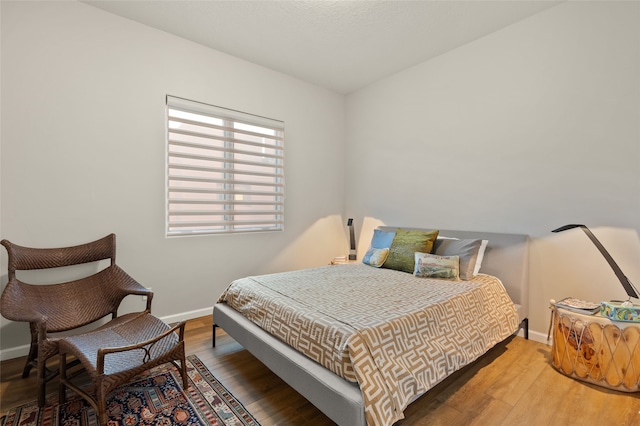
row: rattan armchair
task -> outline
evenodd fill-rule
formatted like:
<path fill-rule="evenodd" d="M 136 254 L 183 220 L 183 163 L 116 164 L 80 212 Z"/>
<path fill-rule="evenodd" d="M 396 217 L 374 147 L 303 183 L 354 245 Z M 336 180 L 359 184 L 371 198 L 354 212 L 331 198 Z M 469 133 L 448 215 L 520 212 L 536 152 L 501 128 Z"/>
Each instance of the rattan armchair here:
<path fill-rule="evenodd" d="M 147 296 L 145 312 L 150 312 L 153 293 L 144 287 L 116 265 L 116 238 L 114 233 L 95 241 L 77 246 L 58 248 L 37 248 L 23 247 L 4 240 L 0 241 L 8 253 L 8 282 L 0 298 L 0 313 L 9 320 L 30 323 L 31 346 L 23 372 L 23 378 L 28 377 L 31 369 L 36 366 L 38 389 L 38 403 L 40 407 L 44 406 L 46 382 L 58 374 L 59 370 L 47 370 L 46 361 L 58 353 L 58 339 L 49 333 L 66 332 L 95 322 L 109 315 L 113 321 L 118 315 L 118 309 L 123 299 L 128 295 L 138 295 Z M 46 284 L 30 284 L 20 281 L 16 276 L 16 271 L 56 268 L 100 261 L 110 259 L 110 265 L 92 275 L 64 283 Z M 119 322 L 127 316 L 134 316 L 140 313 L 133 313 L 120 316 Z"/>

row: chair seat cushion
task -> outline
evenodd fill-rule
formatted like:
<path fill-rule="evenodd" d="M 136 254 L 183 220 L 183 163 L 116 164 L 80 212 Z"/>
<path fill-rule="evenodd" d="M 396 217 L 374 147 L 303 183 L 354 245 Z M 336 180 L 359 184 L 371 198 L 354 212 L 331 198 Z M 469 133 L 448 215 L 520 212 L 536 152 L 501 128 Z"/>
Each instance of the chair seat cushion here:
<path fill-rule="evenodd" d="M 98 353 L 99 349 L 111 349 L 124 348 L 142 343 L 155 338 L 170 329 L 170 326 L 151 314 L 145 312 L 125 315 L 115 319 L 93 331 L 74 336 L 70 336 L 60 340 L 59 345 L 60 352 L 75 355 L 92 377 L 97 372 Z M 149 363 L 170 351 L 180 342 L 177 333 L 172 333 L 152 344 L 130 350 L 106 354 L 104 364 L 104 375 L 110 375 L 133 369 Z"/>

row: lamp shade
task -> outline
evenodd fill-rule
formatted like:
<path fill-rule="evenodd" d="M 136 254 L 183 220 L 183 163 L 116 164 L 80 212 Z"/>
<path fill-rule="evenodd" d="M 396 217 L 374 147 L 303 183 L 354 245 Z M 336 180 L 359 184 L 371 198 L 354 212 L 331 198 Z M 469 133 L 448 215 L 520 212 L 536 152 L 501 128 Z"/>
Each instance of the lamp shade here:
<path fill-rule="evenodd" d="M 638 292 L 636 288 L 624 274 L 608 252 L 591 231 L 585 225 L 577 224 L 569 224 L 553 230 L 554 233 L 561 232 L 575 228 L 580 228 L 584 231 L 606 260 L 618 278 L 629 297 L 638 298 Z"/>

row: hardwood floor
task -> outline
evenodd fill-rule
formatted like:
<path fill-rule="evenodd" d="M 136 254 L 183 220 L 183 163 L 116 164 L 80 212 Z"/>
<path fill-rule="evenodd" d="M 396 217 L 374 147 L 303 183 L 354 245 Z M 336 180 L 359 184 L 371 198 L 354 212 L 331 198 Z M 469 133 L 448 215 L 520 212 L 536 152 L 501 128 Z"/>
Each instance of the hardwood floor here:
<path fill-rule="evenodd" d="M 532 425 L 578 425 L 583 426 L 599 424 L 624 425 L 640 425 L 640 399 L 638 394 L 621 393 L 571 379 L 557 372 L 549 363 L 549 346 L 515 337 L 497 346 L 479 360 L 448 378 L 404 410 L 406 418 L 398 422 L 395 426 L 436 425 L 489 425 L 493 426 Z M 210 370 L 245 406 L 263 426 L 276 425 L 333 425 L 333 422 L 271 372 L 218 327 L 216 348 L 211 348 L 211 330 L 212 318 L 208 316 L 188 321 L 186 335 L 187 353 L 197 355 Z M 34 371 L 28 379 L 21 379 L 24 358 L 3 361 L 0 365 L 0 415 L 4 415 L 8 408 L 36 399 Z M 48 392 L 58 390 L 55 378 L 49 385 Z"/>

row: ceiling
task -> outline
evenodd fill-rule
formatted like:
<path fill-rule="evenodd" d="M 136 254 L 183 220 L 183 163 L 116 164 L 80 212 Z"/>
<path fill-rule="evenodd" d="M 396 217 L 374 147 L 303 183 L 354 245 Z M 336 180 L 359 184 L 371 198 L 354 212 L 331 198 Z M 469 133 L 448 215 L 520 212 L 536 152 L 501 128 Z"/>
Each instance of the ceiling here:
<path fill-rule="evenodd" d="M 342 94 L 357 90 L 371 83 L 480 38 L 556 5 L 560 1 L 540 1 L 511 0 L 491 1 L 472 0 L 466 1 L 383 1 L 371 0 L 349 1 L 308 0 L 288 1 L 264 0 L 260 1 L 144 0 L 85 0 L 84 3 L 306 81 Z"/>

